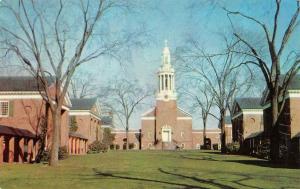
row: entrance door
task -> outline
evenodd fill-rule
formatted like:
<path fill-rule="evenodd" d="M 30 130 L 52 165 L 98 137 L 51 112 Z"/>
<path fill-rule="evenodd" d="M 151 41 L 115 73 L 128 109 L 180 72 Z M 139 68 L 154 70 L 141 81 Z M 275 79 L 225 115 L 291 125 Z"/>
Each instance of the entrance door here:
<path fill-rule="evenodd" d="M 165 142 L 171 142 L 171 129 L 163 129 L 162 132 L 162 141 Z"/>

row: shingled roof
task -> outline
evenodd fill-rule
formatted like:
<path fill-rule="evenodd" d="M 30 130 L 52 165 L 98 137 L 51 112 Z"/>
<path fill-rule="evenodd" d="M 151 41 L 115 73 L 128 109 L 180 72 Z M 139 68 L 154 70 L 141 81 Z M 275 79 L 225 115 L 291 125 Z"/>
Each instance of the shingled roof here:
<path fill-rule="evenodd" d="M 8 76 L 3 76 L 1 77 L 0 78 L 0 91 L 39 91 L 40 88 L 41 90 L 41 85 L 38 85 L 37 79 L 31 76 L 18 76 L 14 77 Z M 50 79 L 49 80 L 50 82 Z"/>
<path fill-rule="evenodd" d="M 289 85 L 288 88 L 288 89 L 293 90 L 299 90 L 300 88 L 300 74 L 296 74 L 298 75 L 295 75 L 293 79 L 291 80 Z M 283 81 L 285 76 L 283 75 L 281 75 L 280 78 L 280 83 L 282 84 Z"/>
<path fill-rule="evenodd" d="M 25 129 L 16 128 L 2 125 L 0 125 L 0 134 L 4 135 L 17 136 L 21 137 L 36 138 L 36 135 L 35 135 L 31 132 Z"/>
<path fill-rule="evenodd" d="M 231 117 L 229 116 L 225 116 L 225 124 L 232 124 L 231 121 Z"/>
<path fill-rule="evenodd" d="M 238 98 L 235 100 L 237 104 L 238 104 L 241 109 L 262 109 L 262 107 L 260 103 L 261 102 L 261 98 L 254 98 L 250 97 L 252 98 Z"/>
<path fill-rule="evenodd" d="M 88 140 L 88 138 L 78 133 L 74 132 L 69 132 L 69 136 L 83 139 Z"/>
<path fill-rule="evenodd" d="M 71 103 L 72 105 L 71 110 L 91 110 L 95 104 L 97 100 L 97 98 L 85 98 L 83 99 L 71 99 Z"/>
<path fill-rule="evenodd" d="M 110 116 L 102 116 L 101 119 L 102 125 L 112 125 L 112 117 Z"/>
<path fill-rule="evenodd" d="M 288 90 L 300 90 L 300 74 L 296 74 L 298 75 L 295 75 L 293 79 L 290 82 L 288 86 Z M 266 88 L 263 93 L 263 97 L 261 101 L 261 104 L 264 105 L 268 103 L 269 101 L 269 90 L 270 89 Z M 280 78 L 280 84 L 281 86 L 284 79 L 285 75 L 280 75 L 279 80 Z"/>

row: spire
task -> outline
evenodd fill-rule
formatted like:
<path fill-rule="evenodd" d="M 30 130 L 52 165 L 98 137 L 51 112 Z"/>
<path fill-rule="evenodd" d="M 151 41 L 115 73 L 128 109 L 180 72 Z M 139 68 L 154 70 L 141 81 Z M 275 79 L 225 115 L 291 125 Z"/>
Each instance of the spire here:
<path fill-rule="evenodd" d="M 165 40 L 165 45 L 162 52 L 162 64 L 159 70 L 158 75 L 158 88 L 157 99 L 160 100 L 176 100 L 175 81 L 175 72 L 171 65 L 170 60 L 170 51 L 168 46 L 168 42 L 169 41 Z"/>
<path fill-rule="evenodd" d="M 163 62 L 163 67 L 165 65 L 169 65 L 170 63 L 170 51 L 168 46 L 168 42 L 169 41 L 165 40 L 165 46 L 163 50 L 163 58 L 162 56 Z"/>

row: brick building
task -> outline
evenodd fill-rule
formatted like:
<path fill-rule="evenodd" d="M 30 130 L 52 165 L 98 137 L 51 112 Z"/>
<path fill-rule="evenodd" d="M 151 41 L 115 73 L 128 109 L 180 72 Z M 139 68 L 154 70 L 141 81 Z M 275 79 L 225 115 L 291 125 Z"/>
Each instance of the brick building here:
<path fill-rule="evenodd" d="M 220 145 L 221 143 L 220 138 L 221 130 L 219 129 L 207 129 L 206 132 L 206 138 L 209 139 L 210 143 L 210 148 L 213 149 L 213 146 L 217 146 L 217 149 L 220 149 Z M 199 129 L 201 130 L 194 130 L 192 131 L 193 149 L 200 149 L 203 144 L 204 144 L 203 137 L 203 129 Z"/>
<path fill-rule="evenodd" d="M 39 137 L 44 128 L 48 127 L 46 135 L 45 148 L 47 149 L 51 146 L 50 141 L 52 130 L 51 112 L 46 102 L 42 97 L 39 90 L 40 86 L 36 79 L 32 77 L 0 77 L 0 162 L 30 162 L 35 160 L 35 157 L 40 146 L 39 141 Z M 67 96 L 65 100 L 64 105 L 61 112 L 62 116 L 60 132 L 60 146 L 68 146 L 68 140 L 69 108 L 71 104 Z M 50 82 L 49 87 L 52 91 L 55 89 L 54 84 Z"/>
<path fill-rule="evenodd" d="M 158 72 L 158 87 L 159 85 L 158 91 L 156 95 L 156 106 L 148 111 L 142 115 L 141 120 L 141 148 L 144 149 L 177 149 L 175 148 L 192 149 L 193 148 L 192 135 L 192 118 L 190 114 L 181 109 L 182 108 L 177 107 L 175 85 L 175 72 L 170 62 L 170 51 L 166 44 L 163 50 L 162 60 L 162 64 Z"/>
<path fill-rule="evenodd" d="M 232 121 L 230 116 L 226 116 L 225 119 L 225 130 L 226 140 L 225 138 L 226 144 L 234 142 L 232 140 Z"/>
<path fill-rule="evenodd" d="M 287 153 L 291 155 L 290 157 L 296 158 L 300 165 L 300 152 L 300 75 L 296 75 L 288 87 L 285 104 L 282 114 L 279 118 L 279 132 L 284 133 L 279 138 L 280 142 L 288 147 Z M 266 90 L 263 95 L 262 104 L 263 104 L 264 120 L 264 137 L 269 140 L 271 135 L 270 129 L 271 131 L 271 110 L 270 103 L 269 92 L 270 91 Z M 283 80 L 284 76 L 281 76 L 280 79 Z"/>
<path fill-rule="evenodd" d="M 127 141 L 126 136 L 126 132 L 125 130 L 121 130 L 115 129 L 117 130 L 113 130 L 111 133 L 115 135 L 115 139 L 113 142 L 114 148 L 118 150 L 121 149 L 121 150 L 125 150 L 126 148 L 126 143 Z M 141 134 L 140 130 L 129 130 L 128 134 L 129 142 L 129 148 L 134 150 L 138 150 L 141 149 L 140 142 L 141 138 Z"/>
<path fill-rule="evenodd" d="M 102 140 L 101 117 L 100 119 L 100 106 L 96 98 L 89 98 L 85 99 L 71 99 L 72 106 L 70 112 L 70 119 L 77 127 L 76 131 L 69 131 L 69 154 L 85 154 L 88 149 L 88 145 L 92 143 L 97 140 L 98 141 Z"/>
<path fill-rule="evenodd" d="M 244 153 L 255 153 L 257 150 L 257 146 L 261 141 L 261 137 L 264 129 L 263 118 L 263 109 L 260 103 L 262 98 L 237 98 L 233 105 L 232 128 L 232 133 L 233 141 L 240 143 L 241 149 Z"/>

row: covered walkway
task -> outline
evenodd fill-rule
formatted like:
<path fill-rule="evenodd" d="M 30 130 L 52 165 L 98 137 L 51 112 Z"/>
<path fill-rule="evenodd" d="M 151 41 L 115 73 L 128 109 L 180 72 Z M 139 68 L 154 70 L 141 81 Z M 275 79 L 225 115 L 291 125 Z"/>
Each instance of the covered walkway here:
<path fill-rule="evenodd" d="M 18 162 L 22 163 L 25 162 L 30 162 L 34 161 L 37 153 L 38 147 L 37 136 L 25 129 L 21 129 L 7 126 L 0 125 L 0 163 L 7 162 L 7 163 Z"/>
<path fill-rule="evenodd" d="M 74 155 L 82 155 L 87 153 L 88 148 L 87 143 L 88 139 L 86 138 L 82 135 L 77 133 L 71 132 L 69 134 L 69 144 L 68 151 L 69 149 L 69 154 Z"/>

